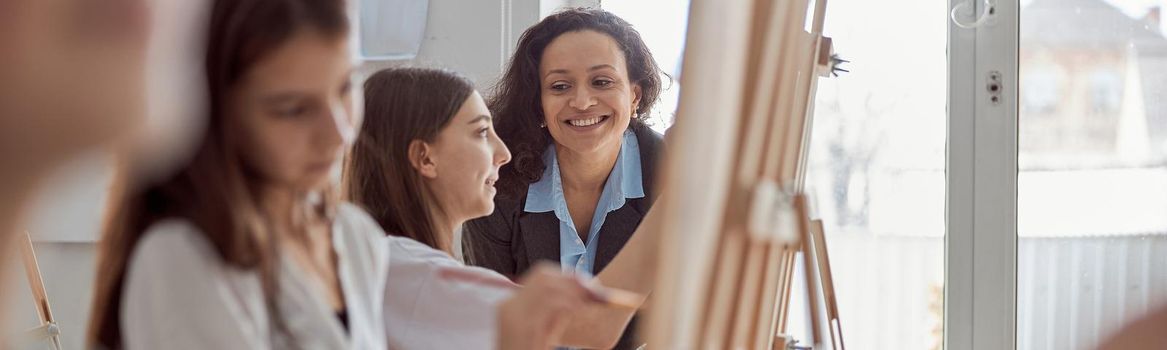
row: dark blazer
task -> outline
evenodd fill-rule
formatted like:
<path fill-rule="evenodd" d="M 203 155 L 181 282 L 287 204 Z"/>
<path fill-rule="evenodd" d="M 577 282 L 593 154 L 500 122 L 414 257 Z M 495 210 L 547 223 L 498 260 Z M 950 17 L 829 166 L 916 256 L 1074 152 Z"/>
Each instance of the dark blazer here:
<path fill-rule="evenodd" d="M 516 277 L 522 274 L 536 262 L 543 260 L 558 264 L 560 260 L 560 222 L 554 212 L 530 213 L 524 211 L 527 190 L 524 186 L 519 193 L 510 196 L 496 195 L 494 212 L 489 216 L 469 221 L 463 227 L 463 252 L 469 264 L 486 267 L 510 277 Z M 630 127 L 637 136 L 641 159 L 641 167 L 645 198 L 628 199 L 623 207 L 608 213 L 602 226 L 598 232 L 597 251 L 593 274 L 597 274 L 605 268 L 630 238 L 653 203 L 656 196 L 654 185 L 656 166 L 662 155 L 663 140 L 661 135 L 638 123 L 633 123 Z M 634 331 L 636 320 L 634 317 L 615 349 L 634 349 Z"/>

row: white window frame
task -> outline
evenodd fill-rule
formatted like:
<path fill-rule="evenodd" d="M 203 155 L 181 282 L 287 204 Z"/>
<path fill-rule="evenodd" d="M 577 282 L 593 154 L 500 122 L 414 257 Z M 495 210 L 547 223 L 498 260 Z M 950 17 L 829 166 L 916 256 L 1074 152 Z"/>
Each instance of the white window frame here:
<path fill-rule="evenodd" d="M 948 137 L 946 178 L 945 301 L 944 341 L 946 350 L 1016 349 L 1017 224 L 1017 135 L 1018 125 L 1017 92 L 1019 7 L 1016 0 L 989 0 L 995 4 L 990 19 L 975 29 L 961 28 L 950 20 L 948 29 L 949 49 Z M 961 22 L 972 22 L 974 14 L 980 14 L 986 3 L 980 0 L 949 0 L 949 8 L 965 3 L 976 10 L 956 13 Z M 1000 72 L 999 103 L 992 102 L 988 78 L 991 72 Z"/>

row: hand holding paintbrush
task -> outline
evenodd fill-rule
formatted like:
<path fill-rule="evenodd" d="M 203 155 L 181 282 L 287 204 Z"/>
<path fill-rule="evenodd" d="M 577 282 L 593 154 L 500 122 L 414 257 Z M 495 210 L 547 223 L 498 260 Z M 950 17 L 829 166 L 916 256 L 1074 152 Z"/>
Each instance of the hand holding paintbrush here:
<path fill-rule="evenodd" d="M 621 308 L 637 308 L 644 298 L 630 292 L 605 288 L 581 277 L 560 272 L 559 268 L 550 264 L 539 264 L 527 272 L 517 284 L 501 278 L 485 278 L 481 275 L 454 268 L 439 270 L 439 278 L 477 284 L 485 287 L 513 289 L 515 294 L 501 303 L 498 308 L 497 349 L 546 349 L 557 344 L 573 315 L 579 313 L 586 308 L 597 304 Z"/>
<path fill-rule="evenodd" d="M 612 288 L 603 287 L 591 279 L 586 279 L 579 275 L 573 275 L 582 288 L 588 292 L 588 296 L 591 301 L 613 307 L 636 309 L 643 303 L 644 297 L 633 292 Z M 480 285 L 486 287 L 516 290 L 523 286 L 503 279 L 486 278 L 480 274 L 471 272 L 460 268 L 444 268 L 439 271 L 439 278 Z"/>

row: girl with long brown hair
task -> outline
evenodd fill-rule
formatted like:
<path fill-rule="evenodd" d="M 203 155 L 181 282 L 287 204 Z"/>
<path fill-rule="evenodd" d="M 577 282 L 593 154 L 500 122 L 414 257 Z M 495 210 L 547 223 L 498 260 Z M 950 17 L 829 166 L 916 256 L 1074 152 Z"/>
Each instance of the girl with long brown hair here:
<path fill-rule="evenodd" d="M 510 161 L 510 152 L 493 130 L 490 112 L 470 81 L 450 71 L 415 68 L 394 68 L 375 73 L 365 83 L 365 119 L 345 171 L 345 192 L 352 201 L 364 207 L 392 237 L 387 238 L 391 259 L 385 298 L 385 318 L 390 347 L 405 349 L 442 348 L 480 348 L 493 343 L 501 349 L 526 349 L 562 345 L 604 349 L 615 344 L 636 308 L 615 308 L 590 303 L 569 314 L 555 312 L 563 297 L 577 292 L 579 279 L 546 264 L 527 272 L 520 285 L 498 288 L 510 284 L 508 277 L 484 268 L 466 266 L 452 257 L 454 231 L 466 221 L 494 211 L 495 185 L 500 167 Z M 617 265 L 653 263 L 633 258 L 651 257 L 651 253 L 624 257 Z M 646 233 L 633 251 L 646 251 L 653 236 Z M 450 272 L 466 277 L 456 280 L 442 277 Z M 619 267 L 612 272 L 633 270 Z"/>
<path fill-rule="evenodd" d="M 328 349 L 380 349 L 386 347 L 380 307 L 386 273 L 387 253 L 376 241 L 383 233 L 367 215 L 353 206 L 338 203 L 330 193 L 332 171 L 353 137 L 356 120 L 351 110 L 350 77 L 352 68 L 345 3 L 337 0 L 222 0 L 213 2 L 207 39 L 205 69 L 209 106 L 203 138 L 194 155 L 175 174 L 159 182 L 146 183 L 131 176 L 113 209 L 99 248 L 99 269 L 88 338 L 89 347 L 117 349 L 252 349 L 281 348 Z"/>

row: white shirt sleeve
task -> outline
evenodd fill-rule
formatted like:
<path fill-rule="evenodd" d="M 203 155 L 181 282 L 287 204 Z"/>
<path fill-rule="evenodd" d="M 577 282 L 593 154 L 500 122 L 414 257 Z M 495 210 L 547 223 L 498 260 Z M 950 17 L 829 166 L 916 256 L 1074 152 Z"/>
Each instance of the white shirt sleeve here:
<path fill-rule="evenodd" d="M 390 248 L 389 279 L 385 293 L 385 325 L 391 349 L 447 349 L 464 348 L 485 349 L 494 347 L 496 335 L 496 314 L 498 303 L 514 294 L 512 290 L 473 283 L 444 279 L 438 276 L 441 269 L 458 269 L 467 274 L 480 276 L 481 280 L 496 279 L 507 281 L 505 277 L 491 270 L 467 266 L 455 260 L 449 255 L 408 238 L 398 237 L 388 237 L 386 241 Z"/>
<path fill-rule="evenodd" d="M 121 332 L 126 349 L 266 349 L 271 347 L 263 295 L 257 274 L 230 267 L 224 264 L 209 242 L 202 238 L 195 227 L 187 222 L 176 220 L 168 220 L 153 225 L 146 233 L 135 249 L 128 263 L 121 298 Z"/>

